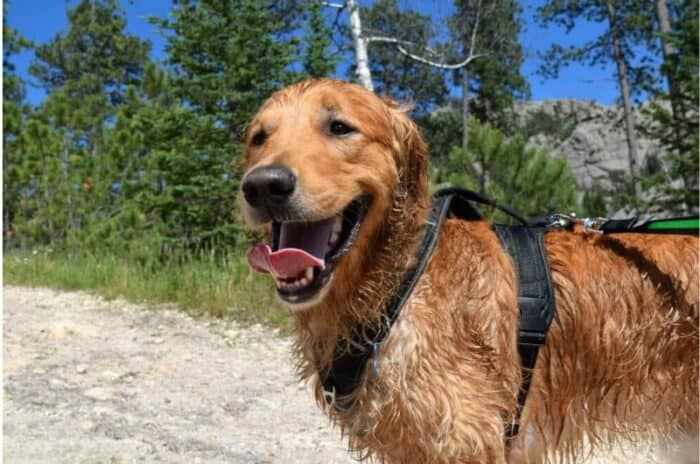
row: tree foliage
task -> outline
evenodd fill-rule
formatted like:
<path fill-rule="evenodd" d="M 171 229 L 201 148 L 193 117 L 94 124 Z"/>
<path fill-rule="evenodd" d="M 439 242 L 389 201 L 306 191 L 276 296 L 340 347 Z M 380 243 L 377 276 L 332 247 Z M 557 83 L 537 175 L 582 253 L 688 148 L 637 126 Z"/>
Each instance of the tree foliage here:
<path fill-rule="evenodd" d="M 522 27 L 522 8 L 516 0 L 495 0 L 491 1 L 473 0 L 454 0 L 456 12 L 449 20 L 450 33 L 453 41 L 455 57 L 467 56 L 471 53 L 483 55 L 475 60 L 468 66 L 469 90 L 476 97 L 470 100 L 470 113 L 483 122 L 489 122 L 502 130 L 512 130 L 509 113 L 515 101 L 527 98 L 530 90 L 529 84 L 520 71 L 524 58 L 524 51 L 518 37 Z M 454 76 L 455 83 L 459 83 L 461 78 L 459 69 Z"/>
<path fill-rule="evenodd" d="M 501 202 L 512 206 L 526 216 L 539 216 L 551 212 L 567 212 L 580 210 L 576 185 L 570 169 L 565 159 L 561 156 L 556 156 L 546 151 L 527 145 L 520 136 L 509 137 L 489 124 L 472 120 L 470 124 L 469 144 L 466 151 L 455 143 L 447 153 L 444 145 L 439 154 L 433 153 L 433 179 L 436 184 L 446 183 L 472 189 L 483 193 Z M 451 131 L 459 131 L 461 123 L 455 111 L 445 111 L 434 115 L 429 123 Z"/>
<path fill-rule="evenodd" d="M 304 77 L 325 77 L 333 74 L 339 57 L 328 50 L 331 48 L 333 31 L 326 23 L 323 12 L 321 3 L 314 0 L 307 0 L 303 8 L 306 24 L 306 34 L 304 42 L 302 62 Z"/>
<path fill-rule="evenodd" d="M 661 71 L 672 85 L 665 89 L 657 87 L 652 89 L 654 97 L 646 107 L 646 113 L 650 121 L 643 129 L 647 135 L 657 140 L 663 151 L 662 159 L 657 161 L 657 167 L 647 174 L 645 181 L 648 187 L 653 193 L 647 208 L 665 209 L 679 213 L 698 212 L 698 181 L 700 149 L 700 142 L 698 102 L 700 101 L 699 80 L 698 16 L 699 12 L 697 1 L 679 0 L 671 4 L 672 31 L 669 35 L 662 38 L 670 44 L 673 51 L 662 64 Z M 661 34 L 657 28 L 656 33 L 649 33 L 649 39 L 653 44 Z"/>
<path fill-rule="evenodd" d="M 47 43 L 36 48 L 36 56 L 29 71 L 48 94 L 40 107 L 25 116 L 24 128 L 11 154 L 17 158 L 11 169 L 20 187 L 20 195 L 14 205 L 19 212 L 12 220 L 12 224 L 23 241 L 48 244 L 75 242 L 101 219 L 114 214 L 115 184 L 118 172 L 113 159 L 108 155 L 105 135 L 109 130 L 118 107 L 123 103 L 128 87 L 137 83 L 150 51 L 150 44 L 124 32 L 126 22 L 115 1 L 81 1 L 68 11 L 69 27 L 65 33 L 58 34 Z"/>
<path fill-rule="evenodd" d="M 416 61 L 397 51 L 393 44 L 379 41 L 370 44 L 370 68 L 375 86 L 375 92 L 384 97 L 392 98 L 399 101 L 414 103 L 418 112 L 424 112 L 445 102 L 448 92 L 443 71 Z M 434 43 L 437 32 L 433 29 L 430 17 L 411 10 L 400 10 L 397 0 L 379 0 L 362 11 L 363 25 L 367 37 L 375 36 L 395 38 L 413 46 L 424 47 Z"/>
<path fill-rule="evenodd" d="M 579 63 L 590 66 L 604 66 L 615 63 L 611 43 L 612 27 L 610 23 L 611 19 L 606 4 L 614 4 L 616 25 L 622 33 L 621 40 L 622 53 L 628 73 L 633 95 L 637 95 L 656 79 L 653 59 L 646 49 L 637 47 L 644 38 L 643 31 L 649 27 L 649 14 L 639 7 L 639 3 L 632 0 L 612 1 L 585 0 L 581 1 L 567 1 L 549 0 L 537 9 L 536 19 L 544 26 L 562 26 L 567 33 L 572 33 L 576 27 L 587 22 L 603 25 L 601 34 L 586 42 L 568 46 L 553 44 L 542 56 L 543 61 L 538 71 L 544 78 L 558 78 L 561 70 L 573 63 Z"/>
<path fill-rule="evenodd" d="M 26 116 L 12 153 L 4 159 L 13 162 L 7 171 L 16 194 L 7 204 L 7 211 L 16 211 L 10 222 L 24 245 L 35 244 L 122 248 L 140 246 L 152 254 L 236 244 L 243 236 L 235 209 L 237 184 L 240 174 L 241 133 L 259 104 L 273 91 L 304 75 L 292 68 L 293 52 L 305 48 L 315 63 L 312 72 L 330 72 L 330 63 L 320 63 L 326 46 L 319 37 L 298 39 L 292 33 L 300 23 L 289 15 L 291 6 L 285 2 L 233 1 L 176 1 L 168 18 L 151 19 L 162 29 L 167 41 L 165 64 L 149 61 L 150 44 L 125 32 L 126 22 L 116 0 L 83 0 L 68 10 L 69 28 L 38 48 L 30 72 L 48 94 L 41 106 Z M 309 21 L 319 21 L 320 15 L 312 10 Z"/>
<path fill-rule="evenodd" d="M 31 46 L 29 42 L 19 34 L 17 30 L 7 23 L 6 2 L 3 3 L 3 144 L 3 192 L 4 196 L 3 213 L 3 234 L 6 240 L 11 239 L 15 232 L 12 225 L 19 213 L 18 209 L 21 196 L 20 192 L 22 180 L 21 166 L 24 162 L 19 142 L 19 138 L 24 128 L 25 116 L 29 109 L 23 101 L 25 96 L 25 82 L 17 75 L 13 61 L 14 55 Z"/>
<path fill-rule="evenodd" d="M 150 43 L 128 32 L 126 19 L 118 0 L 80 0 L 67 7 L 68 28 L 42 45 L 29 44 L 4 18 L 3 83 L 4 232 L 7 245 L 126 250 L 144 260 L 188 253 L 239 247 L 248 240 L 236 211 L 242 152 L 241 134 L 258 106 L 274 91 L 301 78 L 335 75 L 338 55 L 330 15 L 317 0 L 174 0 L 167 18 L 150 18 L 166 39 L 163 61 L 153 62 Z M 433 155 L 432 175 L 436 184 L 450 182 L 480 190 L 531 215 L 577 208 L 575 184 L 563 159 L 528 146 L 514 132 L 509 111 L 514 101 L 528 96 L 528 86 L 520 71 L 524 53 L 518 41 L 521 9 L 514 0 L 456 0 L 454 16 L 450 19 L 451 43 L 442 45 L 430 17 L 409 9 L 400 9 L 398 0 L 378 0 L 362 10 L 366 35 L 395 38 L 412 52 L 429 47 L 442 54 L 451 47 L 456 57 L 468 49 L 476 22 L 481 55 L 469 65 L 470 110 L 478 117 L 471 119 L 467 149 L 460 149 L 462 121 L 444 69 L 434 68 L 399 53 L 393 40 L 371 41 L 370 63 L 379 94 L 416 105 L 419 122 Z M 644 184 L 663 205 L 697 200 L 698 143 L 697 6 L 686 0 L 672 0 L 673 33 L 667 37 L 676 52 L 661 69 L 679 84 L 668 92 L 647 79 L 657 98 L 649 110 L 654 123 L 645 129 L 662 143 L 663 152 L 644 165 Z M 631 2 L 618 3 L 626 16 L 627 44 L 646 42 L 650 50 L 658 51 L 653 19 L 648 13 L 632 15 Z M 25 84 L 12 66 L 16 54 L 29 47 L 36 51 L 29 70 L 33 83 L 46 90 L 47 97 L 34 109 L 25 102 Z M 604 191 L 584 195 L 584 206 L 592 211 L 611 206 Z M 605 58 L 602 47 L 597 55 L 576 54 L 569 49 L 551 52 L 562 59 L 584 59 L 591 65 Z M 576 15 L 560 15 L 546 9 L 562 2 L 547 2 L 540 12 L 569 27 Z M 542 118 L 535 123 L 553 130 L 570 130 L 559 121 Z M 577 9 L 591 4 L 588 0 L 572 4 Z M 676 115 L 668 109 L 680 105 L 684 110 Z M 483 7 L 477 21 L 474 6 Z"/>
<path fill-rule="evenodd" d="M 171 248 L 201 248 L 215 244 L 234 244 L 239 236 L 235 200 L 240 172 L 241 137 L 245 126 L 259 106 L 272 92 L 290 82 L 290 66 L 294 42 L 285 38 L 289 25 L 278 18 L 272 4 L 255 0 L 227 1 L 204 0 L 177 2 L 167 19 L 153 18 L 153 22 L 167 33 L 167 85 L 160 89 L 163 94 L 159 102 L 144 109 L 136 117 L 149 137 L 148 164 L 145 171 L 150 179 L 149 188 L 140 193 L 140 204 L 152 222 L 160 225 L 167 245 Z M 152 85 L 152 92 L 157 93 L 157 85 Z"/>

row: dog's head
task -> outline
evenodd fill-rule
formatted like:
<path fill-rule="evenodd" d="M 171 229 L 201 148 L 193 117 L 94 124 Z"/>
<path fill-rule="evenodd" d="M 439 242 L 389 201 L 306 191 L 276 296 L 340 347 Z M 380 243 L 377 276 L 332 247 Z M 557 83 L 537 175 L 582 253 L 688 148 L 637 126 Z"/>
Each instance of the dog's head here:
<path fill-rule="evenodd" d="M 383 100 L 359 86 L 329 79 L 304 81 L 275 93 L 267 100 L 249 125 L 245 135 L 246 172 L 241 185 L 242 211 L 247 222 L 253 226 L 270 225 L 271 245 L 257 245 L 250 252 L 249 261 L 256 270 L 274 275 L 279 297 L 293 308 L 305 308 L 322 301 L 334 279 L 345 281 L 358 271 L 364 253 L 370 253 L 372 243 L 390 212 L 397 193 L 414 202 L 424 201 L 427 183 L 426 164 L 426 148 L 414 124 L 395 102 Z"/>

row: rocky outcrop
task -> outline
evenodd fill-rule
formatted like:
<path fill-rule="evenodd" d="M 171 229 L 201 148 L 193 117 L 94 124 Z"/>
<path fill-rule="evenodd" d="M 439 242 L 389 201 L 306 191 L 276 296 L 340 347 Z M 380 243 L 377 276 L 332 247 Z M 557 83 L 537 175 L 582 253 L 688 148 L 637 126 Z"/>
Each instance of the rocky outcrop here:
<path fill-rule="evenodd" d="M 566 157 L 580 187 L 584 190 L 597 186 L 606 189 L 612 188 L 629 170 L 628 152 L 623 124 L 623 112 L 620 106 L 604 106 L 591 101 L 563 100 L 548 100 L 520 104 L 516 109 L 516 116 L 529 144 L 549 149 Z M 637 165 L 642 167 L 647 156 L 658 152 L 658 144 L 638 134 L 637 144 L 640 157 Z M 641 111 L 637 110 L 635 114 L 638 124 L 644 117 Z"/>

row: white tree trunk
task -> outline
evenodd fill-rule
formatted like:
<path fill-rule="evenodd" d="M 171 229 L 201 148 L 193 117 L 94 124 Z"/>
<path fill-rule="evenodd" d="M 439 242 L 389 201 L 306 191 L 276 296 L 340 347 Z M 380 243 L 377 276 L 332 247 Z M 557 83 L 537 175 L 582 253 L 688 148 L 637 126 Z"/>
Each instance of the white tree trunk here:
<path fill-rule="evenodd" d="M 349 15 L 351 30 L 351 34 L 353 39 L 356 61 L 356 74 L 361 84 L 368 90 L 373 92 L 374 90 L 368 62 L 367 41 L 363 38 L 359 7 L 356 0 L 347 0 L 347 6 L 349 11 Z"/>

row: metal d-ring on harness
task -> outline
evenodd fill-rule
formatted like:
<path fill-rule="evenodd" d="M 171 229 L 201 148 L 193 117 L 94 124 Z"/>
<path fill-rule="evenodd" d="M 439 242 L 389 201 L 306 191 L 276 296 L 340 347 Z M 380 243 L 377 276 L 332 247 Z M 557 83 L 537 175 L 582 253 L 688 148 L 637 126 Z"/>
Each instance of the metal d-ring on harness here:
<path fill-rule="evenodd" d="M 318 371 L 324 390 L 324 398 L 329 407 L 342 413 L 352 406 L 352 394 L 362 382 L 367 362 L 372 357 L 372 375 L 376 375 L 380 367 L 378 353 L 380 347 L 410 296 L 431 257 L 444 221 L 448 216 L 466 220 L 481 220 L 481 216 L 472 203 L 486 205 L 500 210 L 521 224 L 514 226 L 494 224 L 493 228 L 512 259 L 518 280 L 518 302 L 520 318 L 518 337 L 518 347 L 522 365 L 523 381 L 518 396 L 518 404 L 514 421 L 506 426 L 506 439 L 511 440 L 518 434 L 520 417 L 526 400 L 539 349 L 544 345 L 548 329 L 555 314 L 555 304 L 550 269 L 542 237 L 551 230 L 572 229 L 574 221 L 582 223 L 585 231 L 607 234 L 629 232 L 698 234 L 698 218 L 678 218 L 670 220 L 638 222 L 634 219 L 622 220 L 609 220 L 602 218 L 577 219 L 574 215 L 557 214 L 549 216 L 543 221 L 530 222 L 511 209 L 469 190 L 448 187 L 435 193 L 431 210 L 425 226 L 423 236 L 417 249 L 415 265 L 407 270 L 396 294 L 392 296 L 384 309 L 382 323 L 376 328 L 358 327 L 355 333 L 365 335 L 361 340 L 341 341 L 336 347 L 334 360 L 330 366 Z"/>

